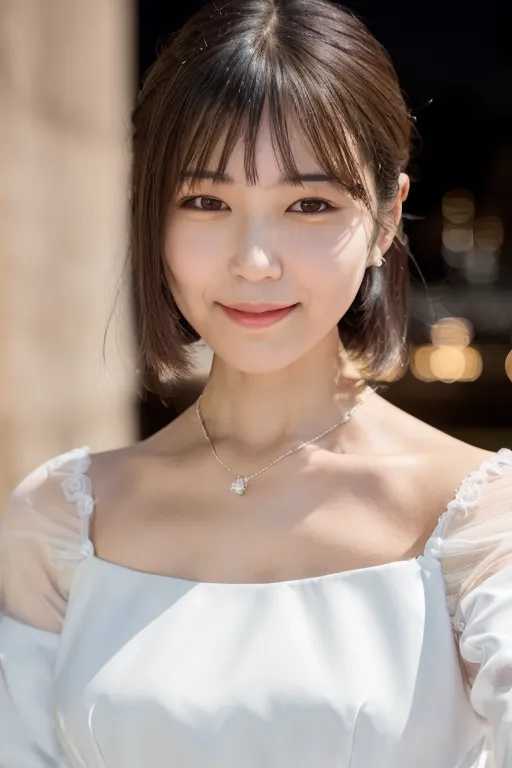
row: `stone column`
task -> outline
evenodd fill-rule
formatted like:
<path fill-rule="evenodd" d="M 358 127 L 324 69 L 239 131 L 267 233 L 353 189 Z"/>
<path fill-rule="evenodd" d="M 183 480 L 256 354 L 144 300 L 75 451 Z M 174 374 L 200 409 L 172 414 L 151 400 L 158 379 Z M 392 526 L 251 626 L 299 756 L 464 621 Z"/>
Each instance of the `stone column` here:
<path fill-rule="evenodd" d="M 133 2 L 125 0 L 0 0 L 0 502 L 25 473 L 47 458 L 76 446 L 89 445 L 94 452 L 130 442 L 136 437 L 135 348 L 129 286 L 121 281 L 125 261 L 129 155 L 127 128 L 136 79 Z M 104 334 L 117 292 L 121 291 L 107 336 L 105 364 L 102 359 Z"/>

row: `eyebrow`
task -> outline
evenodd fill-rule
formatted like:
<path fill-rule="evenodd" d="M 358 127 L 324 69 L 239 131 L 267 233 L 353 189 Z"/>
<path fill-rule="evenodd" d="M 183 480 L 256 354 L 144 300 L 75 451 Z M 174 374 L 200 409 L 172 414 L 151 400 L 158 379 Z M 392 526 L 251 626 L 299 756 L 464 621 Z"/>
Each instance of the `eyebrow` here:
<path fill-rule="evenodd" d="M 302 186 L 305 182 L 314 183 L 327 183 L 333 185 L 338 186 L 339 182 L 335 179 L 323 173 L 307 173 L 309 174 L 286 175 L 282 175 L 276 184 L 270 186 L 271 189 L 285 186 Z M 188 169 L 183 172 L 182 177 L 183 181 L 192 180 L 192 181 L 211 180 L 215 183 L 230 185 L 235 183 L 233 178 L 229 174 L 212 171 L 206 171 L 198 172 Z"/>

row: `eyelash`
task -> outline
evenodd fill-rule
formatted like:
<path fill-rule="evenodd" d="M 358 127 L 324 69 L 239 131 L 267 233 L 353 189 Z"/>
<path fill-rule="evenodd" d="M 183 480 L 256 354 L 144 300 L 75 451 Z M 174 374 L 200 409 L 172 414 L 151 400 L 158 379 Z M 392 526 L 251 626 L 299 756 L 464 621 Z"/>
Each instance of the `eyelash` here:
<path fill-rule="evenodd" d="M 325 200 L 320 198 L 309 197 L 311 198 L 302 198 L 291 205 L 293 206 L 303 202 L 319 202 L 327 206 L 322 210 L 308 213 L 304 211 L 291 211 L 291 213 L 299 213 L 305 216 L 314 216 L 331 212 L 337 210 L 337 209 Z M 212 213 L 219 213 L 230 209 L 224 209 L 209 211 L 196 206 L 189 205 L 192 201 L 203 199 L 215 200 L 220 202 L 224 202 L 217 198 L 207 195 L 200 195 L 186 198 L 180 202 L 180 207 L 200 211 Z"/>

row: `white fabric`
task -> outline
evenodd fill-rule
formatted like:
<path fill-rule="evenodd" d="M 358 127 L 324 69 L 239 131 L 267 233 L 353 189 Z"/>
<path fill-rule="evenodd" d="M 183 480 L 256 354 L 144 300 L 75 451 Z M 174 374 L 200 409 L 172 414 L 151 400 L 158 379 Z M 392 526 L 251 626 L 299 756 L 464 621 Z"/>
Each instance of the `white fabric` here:
<path fill-rule="evenodd" d="M 98 559 L 88 538 L 88 522 L 95 503 L 88 472 L 91 460 L 88 447 L 57 456 L 31 473 L 13 492 L 0 524 L 0 768 L 355 768 L 512 768 L 512 451 L 504 448 L 466 477 L 419 558 L 313 578 L 265 584 L 204 583 L 143 573 Z"/>

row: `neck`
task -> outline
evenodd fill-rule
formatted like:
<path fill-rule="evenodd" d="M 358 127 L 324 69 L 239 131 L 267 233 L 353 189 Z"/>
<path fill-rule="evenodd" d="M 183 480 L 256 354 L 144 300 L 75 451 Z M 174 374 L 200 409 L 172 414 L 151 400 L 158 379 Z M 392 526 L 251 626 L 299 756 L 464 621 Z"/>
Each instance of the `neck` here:
<path fill-rule="evenodd" d="M 210 436 L 216 445 L 228 444 L 231 450 L 247 456 L 257 456 L 288 449 L 294 445 L 310 439 L 342 419 L 345 413 L 357 403 L 364 388 L 356 368 L 340 355 L 339 339 L 336 330 L 303 357 L 284 369 L 269 373 L 259 374 L 239 372 L 214 356 L 211 372 L 201 399 L 200 408 Z"/>

